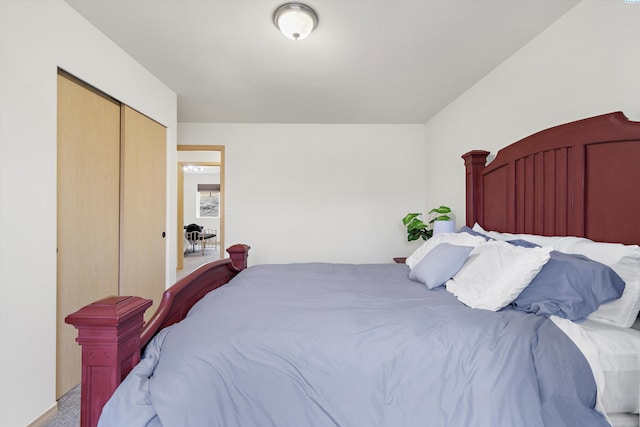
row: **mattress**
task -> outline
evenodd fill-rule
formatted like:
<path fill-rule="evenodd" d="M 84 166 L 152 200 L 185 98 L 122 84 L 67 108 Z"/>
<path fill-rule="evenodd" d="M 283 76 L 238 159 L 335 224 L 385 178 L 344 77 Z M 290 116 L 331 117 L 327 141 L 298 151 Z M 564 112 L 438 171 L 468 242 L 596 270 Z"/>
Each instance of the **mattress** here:
<path fill-rule="evenodd" d="M 638 427 L 640 424 L 638 415 L 632 414 L 610 414 L 609 417 L 612 427 Z"/>
<path fill-rule="evenodd" d="M 610 422 L 615 426 L 624 426 L 630 424 L 638 427 L 638 416 L 629 414 L 637 414 L 640 410 L 640 331 L 633 328 L 623 328 L 588 319 L 581 322 L 572 322 L 554 317 L 552 319 L 572 340 L 586 357 L 592 369 L 598 390 L 598 407 L 608 414 Z"/>

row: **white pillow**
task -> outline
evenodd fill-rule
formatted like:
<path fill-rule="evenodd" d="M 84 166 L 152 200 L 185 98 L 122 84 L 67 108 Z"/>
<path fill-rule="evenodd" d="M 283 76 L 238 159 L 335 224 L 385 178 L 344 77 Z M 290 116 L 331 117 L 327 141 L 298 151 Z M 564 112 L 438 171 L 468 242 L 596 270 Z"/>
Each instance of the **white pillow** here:
<path fill-rule="evenodd" d="M 458 273 L 446 283 L 446 289 L 457 297 L 462 303 L 473 308 L 479 308 L 497 311 L 512 302 L 533 279 L 550 258 L 551 247 L 533 248 L 524 248 L 498 241 L 490 241 L 478 247 L 471 252 L 466 262 Z"/>
<path fill-rule="evenodd" d="M 405 263 L 413 270 L 426 254 L 430 252 L 433 248 L 442 243 L 447 243 L 458 246 L 468 246 L 477 247 L 486 242 L 485 238 L 478 236 L 473 236 L 468 233 L 440 233 L 429 239 L 420 246 L 406 259 Z"/>
<path fill-rule="evenodd" d="M 569 236 L 544 236 L 528 234 L 520 234 L 502 233 L 483 230 L 481 226 L 475 223 L 473 230 L 497 240 L 507 240 L 522 239 L 543 246 L 548 246 L 558 251 L 570 254 L 578 254 L 586 256 L 591 259 L 609 266 L 625 281 L 625 290 L 620 298 L 603 304 L 594 312 L 587 318 L 627 328 L 633 324 L 640 311 L 640 245 L 624 245 L 617 243 L 609 243 L 595 242 L 589 239 Z"/>

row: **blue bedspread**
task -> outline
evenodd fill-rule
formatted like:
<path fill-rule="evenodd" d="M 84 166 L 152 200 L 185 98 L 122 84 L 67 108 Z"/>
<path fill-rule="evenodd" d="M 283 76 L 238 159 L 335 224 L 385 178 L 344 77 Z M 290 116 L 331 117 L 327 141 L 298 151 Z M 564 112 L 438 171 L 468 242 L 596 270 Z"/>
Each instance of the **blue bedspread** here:
<path fill-rule="evenodd" d="M 321 263 L 253 266 L 239 274 L 231 283 L 207 295 L 191 311 L 186 319 L 160 333 L 148 346 L 144 358 L 121 385 L 103 411 L 99 426 L 195 426 L 247 427 L 258 426 L 298 427 L 311 426 L 375 427 L 450 426 L 550 426 L 607 426 L 605 418 L 594 409 L 596 386 L 589 367 L 579 350 L 549 319 L 508 309 L 497 313 L 465 307 L 443 288 L 431 290 L 409 279 L 406 265 L 349 265 Z"/>

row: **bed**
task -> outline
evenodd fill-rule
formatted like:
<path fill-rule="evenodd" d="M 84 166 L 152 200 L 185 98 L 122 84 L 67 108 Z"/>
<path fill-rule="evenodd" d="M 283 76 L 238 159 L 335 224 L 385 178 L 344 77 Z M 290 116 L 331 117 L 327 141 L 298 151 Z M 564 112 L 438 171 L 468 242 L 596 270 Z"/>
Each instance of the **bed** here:
<path fill-rule="evenodd" d="M 312 426 L 517 425 L 637 426 L 640 401 L 640 333 L 631 327 L 640 307 L 640 199 L 636 185 L 640 180 L 640 125 L 617 112 L 570 123 L 542 131 L 502 149 L 488 166 L 486 151 L 475 150 L 464 155 L 467 193 L 466 227 L 458 232 L 434 236 L 402 263 L 359 265 L 313 263 L 247 266 L 248 245 L 235 245 L 228 249 L 230 258 L 204 265 L 166 291 L 155 315 L 144 325 L 142 316 L 151 301 L 136 297 L 107 297 L 70 314 L 65 321 L 76 326 L 83 354 L 81 426 L 129 425 Z M 541 302 L 538 292 L 549 292 L 548 265 L 564 265 L 565 258 L 579 265 L 590 285 L 565 291 L 578 300 L 546 294 Z M 489 268 L 497 252 L 520 270 Z M 473 292 L 480 276 L 490 279 L 491 291 Z"/>

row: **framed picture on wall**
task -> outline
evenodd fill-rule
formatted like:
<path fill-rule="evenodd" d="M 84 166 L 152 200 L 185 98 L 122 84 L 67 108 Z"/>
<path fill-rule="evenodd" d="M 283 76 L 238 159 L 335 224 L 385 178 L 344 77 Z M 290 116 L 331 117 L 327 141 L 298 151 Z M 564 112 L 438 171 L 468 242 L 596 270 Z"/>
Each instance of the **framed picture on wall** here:
<path fill-rule="evenodd" d="M 219 217 L 220 207 L 220 184 L 198 184 L 197 203 L 198 218 L 214 218 Z"/>

